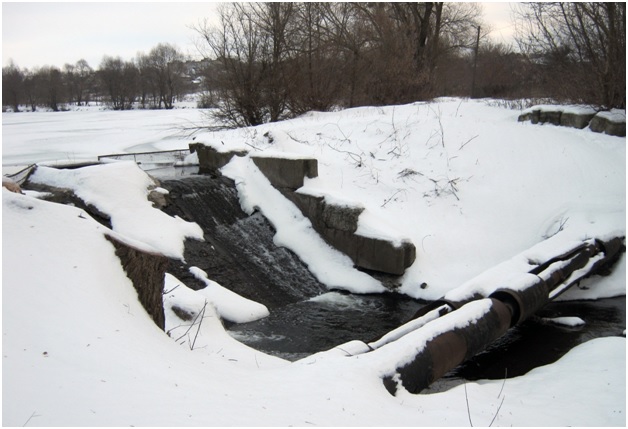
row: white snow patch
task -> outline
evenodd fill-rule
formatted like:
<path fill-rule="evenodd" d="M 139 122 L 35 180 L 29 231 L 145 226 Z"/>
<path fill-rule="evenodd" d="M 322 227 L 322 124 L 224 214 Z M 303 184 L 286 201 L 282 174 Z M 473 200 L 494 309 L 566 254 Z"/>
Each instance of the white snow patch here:
<path fill-rule="evenodd" d="M 610 111 L 605 111 L 597 113 L 597 117 L 598 116 L 607 120 L 614 123 L 626 123 L 626 114 L 625 110 L 617 109 L 613 109 Z"/>
<path fill-rule="evenodd" d="M 184 242 L 187 237 L 203 241 L 203 232 L 197 224 L 185 221 L 177 217 L 173 218 L 152 207 L 152 203 L 147 198 L 150 188 L 155 186 L 153 180 L 134 163 L 129 161 L 106 164 L 70 170 L 61 170 L 40 166 L 29 179 L 35 183 L 41 183 L 57 187 L 70 189 L 87 204 L 91 204 L 110 217 L 113 230 L 125 236 L 149 245 L 156 251 L 173 258 L 183 259 Z"/>
<path fill-rule="evenodd" d="M 582 319 L 578 317 L 573 316 L 571 317 L 564 317 L 544 318 L 543 320 L 550 323 L 572 327 L 580 326 L 585 324 L 586 322 Z"/>
<path fill-rule="evenodd" d="M 575 114 L 584 115 L 593 114 L 597 113 L 595 109 L 589 106 L 581 105 L 536 105 L 525 109 L 520 112 L 525 115 L 534 111 L 551 112 L 559 112 Z"/>
<path fill-rule="evenodd" d="M 206 272 L 197 267 L 191 267 L 189 270 L 195 277 L 205 283 L 206 287 L 197 291 L 197 294 L 205 298 L 211 302 L 220 316 L 225 319 L 237 323 L 244 323 L 249 322 L 263 318 L 269 315 L 269 311 L 264 305 L 243 297 L 225 288 L 216 282 L 209 279 Z"/>

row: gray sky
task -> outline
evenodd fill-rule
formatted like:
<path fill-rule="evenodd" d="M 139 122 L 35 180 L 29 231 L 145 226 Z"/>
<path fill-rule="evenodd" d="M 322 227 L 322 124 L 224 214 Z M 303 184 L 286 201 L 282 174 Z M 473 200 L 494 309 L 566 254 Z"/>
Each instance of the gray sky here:
<path fill-rule="evenodd" d="M 126 60 L 133 58 L 140 51 L 146 53 L 159 43 L 172 43 L 185 53 L 196 55 L 196 50 L 193 43 L 196 34 L 189 27 L 206 18 L 210 20 L 215 17 L 216 2 L 191 2 L 187 3 L 157 2 L 130 3 L 126 2 L 46 2 L 42 3 L 26 2 L 2 2 L 2 62 L 5 67 L 11 58 L 20 68 L 32 68 L 36 66 L 53 65 L 60 67 L 67 63 L 74 64 L 81 59 L 85 59 L 93 69 L 98 67 L 104 55 L 119 56 Z M 513 27 L 510 22 L 510 7 L 508 3 L 483 3 L 485 19 L 494 30 L 491 36 L 495 41 L 510 43 Z"/>
<path fill-rule="evenodd" d="M 3 67 L 11 57 L 18 66 L 30 68 L 35 66 L 52 65 L 61 67 L 66 63 L 73 64 L 83 58 L 94 68 L 98 67 L 104 55 L 119 56 L 126 60 L 134 58 L 137 52 L 147 52 L 159 43 L 170 43 L 176 45 L 185 53 L 196 54 L 193 42 L 196 33 L 188 27 L 197 24 L 201 19 L 214 17 L 217 3 L 203 2 L 181 3 L 163 2 L 139 3 L 117 2 L 82 2 L 64 3 L 2 2 L 2 55 Z"/>

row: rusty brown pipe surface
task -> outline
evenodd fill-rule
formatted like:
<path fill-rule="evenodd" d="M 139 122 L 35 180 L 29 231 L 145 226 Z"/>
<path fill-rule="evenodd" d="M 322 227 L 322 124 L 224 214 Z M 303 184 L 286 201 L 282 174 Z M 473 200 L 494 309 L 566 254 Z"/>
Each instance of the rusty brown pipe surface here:
<path fill-rule="evenodd" d="M 418 393 L 461 363 L 483 350 L 491 343 L 503 335 L 510 327 L 512 315 L 510 309 L 501 302 L 493 298 L 488 298 L 490 302 L 490 309 L 480 317 L 463 328 L 455 328 L 437 335 L 428 341 L 423 348 L 411 361 L 396 369 L 396 374 L 383 377 L 383 384 L 389 392 L 394 395 L 397 389 L 397 378 L 408 392 Z"/>
<path fill-rule="evenodd" d="M 515 290 L 506 287 L 495 290 L 488 298 L 476 297 L 457 302 L 441 299 L 421 309 L 414 317 L 418 326 L 413 329 L 419 329 L 435 319 L 451 313 L 478 299 L 490 299 L 490 309 L 479 318 L 469 321 L 466 326 L 443 332 L 431 338 L 409 362 L 400 363 L 392 374 L 383 377 L 384 386 L 394 396 L 399 382 L 409 392 L 418 393 L 452 369 L 483 350 L 504 334 L 513 326 L 525 320 L 535 313 L 551 300 L 585 277 L 608 269 L 619 257 L 625 251 L 624 238 L 617 237 L 605 242 L 598 240 L 586 242 L 569 251 L 538 266 L 527 274 L 537 277 L 525 287 Z M 367 345 L 374 350 L 398 339 L 410 330 L 398 329 Z"/>

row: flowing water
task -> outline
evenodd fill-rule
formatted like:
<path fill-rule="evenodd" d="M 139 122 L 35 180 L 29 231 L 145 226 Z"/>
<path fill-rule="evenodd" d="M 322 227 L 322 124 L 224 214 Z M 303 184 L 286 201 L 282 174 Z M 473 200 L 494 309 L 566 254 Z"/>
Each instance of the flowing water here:
<path fill-rule="evenodd" d="M 204 287 L 189 274 L 189 266 L 196 266 L 206 271 L 210 278 L 241 295 L 267 305 L 271 316 L 251 323 L 224 325 L 232 336 L 258 350 L 290 360 L 296 360 L 351 340 L 370 341 L 406 322 L 424 304 L 398 294 L 358 295 L 329 290 L 315 279 L 304 264 L 289 250 L 275 246 L 273 242 L 274 229 L 259 212 L 249 216 L 241 211 L 234 183 L 227 178 L 193 174 L 194 170 L 182 171 L 176 169 L 176 177 L 169 173 L 160 175 L 162 186 L 170 191 L 170 204 L 164 211 L 198 223 L 205 232 L 205 242 L 186 241 L 185 263 L 172 261 L 170 272 L 194 289 Z M 554 362 L 576 345 L 597 337 L 624 334 L 626 322 L 625 297 L 606 300 L 550 303 L 536 316 L 516 327 L 482 353 L 450 372 L 445 378 L 450 380 L 511 377 L 523 374 L 537 366 Z M 550 318 L 574 315 L 584 320 L 584 325 L 573 327 L 552 323 Z"/>

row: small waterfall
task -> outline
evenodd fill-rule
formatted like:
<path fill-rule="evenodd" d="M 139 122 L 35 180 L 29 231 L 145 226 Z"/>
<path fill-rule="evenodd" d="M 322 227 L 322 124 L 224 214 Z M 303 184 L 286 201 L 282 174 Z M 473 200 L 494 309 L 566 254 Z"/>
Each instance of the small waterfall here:
<path fill-rule="evenodd" d="M 197 175 L 174 180 L 163 180 L 160 185 L 169 191 L 169 205 L 163 210 L 172 216 L 177 215 L 186 220 L 196 222 L 205 232 L 205 242 L 190 240 L 186 241 L 185 264 L 178 261 L 171 261 L 171 273 L 194 289 L 202 287 L 188 272 L 189 266 L 197 266 L 206 272 L 210 278 L 225 287 L 245 297 L 261 303 L 271 309 L 313 297 L 327 291 L 326 287 L 317 281 L 297 256 L 289 250 L 275 245 L 273 239 L 275 232 L 271 224 L 259 213 L 248 216 L 241 209 L 234 183 L 229 178 Z"/>

